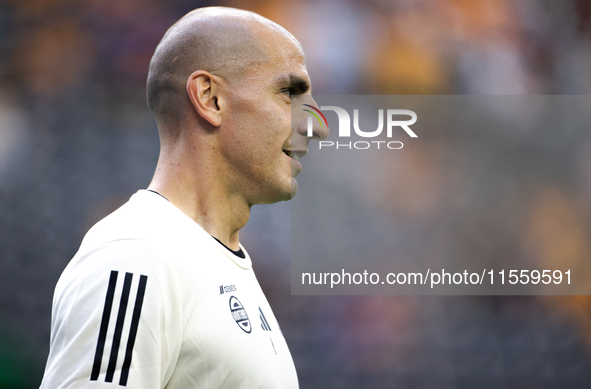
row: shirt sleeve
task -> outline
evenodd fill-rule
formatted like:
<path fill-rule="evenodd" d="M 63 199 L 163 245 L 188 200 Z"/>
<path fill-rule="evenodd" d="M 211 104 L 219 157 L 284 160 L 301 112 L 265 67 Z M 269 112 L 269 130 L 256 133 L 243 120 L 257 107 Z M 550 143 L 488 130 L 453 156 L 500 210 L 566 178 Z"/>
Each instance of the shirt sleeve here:
<path fill-rule="evenodd" d="M 53 300 L 50 351 L 41 389 L 70 388 L 113 388 L 120 387 L 148 389 L 164 388 L 172 374 L 180 352 L 183 329 L 182 302 L 175 273 L 160 254 L 143 239 L 114 241 L 82 254 L 77 254 L 65 270 L 57 284 Z"/>

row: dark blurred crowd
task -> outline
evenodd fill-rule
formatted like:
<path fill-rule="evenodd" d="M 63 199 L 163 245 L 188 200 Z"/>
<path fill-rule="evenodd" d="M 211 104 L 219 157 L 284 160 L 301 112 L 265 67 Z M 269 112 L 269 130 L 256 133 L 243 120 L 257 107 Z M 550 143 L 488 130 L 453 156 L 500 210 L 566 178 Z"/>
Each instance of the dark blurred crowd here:
<path fill-rule="evenodd" d="M 48 349 L 53 286 L 90 226 L 149 183 L 159 153 L 156 125 L 145 103 L 145 82 L 149 60 L 165 30 L 185 13 L 199 6 L 224 5 L 253 10 L 287 27 L 304 45 L 314 94 L 588 94 L 591 90 L 591 2 L 584 0 L 293 0 L 236 0 L 223 2 L 174 0 L 2 0 L 0 8 L 0 388 L 33 388 L 39 385 Z M 290 296 L 289 203 L 255 208 L 242 238 L 292 351 L 302 388 L 585 388 L 591 381 L 591 300 L 586 296 L 556 297 L 474 297 Z M 513 232 L 521 234 L 514 242 L 543 265 L 561 262 L 585 264 L 590 260 L 591 137 L 579 132 L 567 145 L 544 140 L 555 160 L 564 160 L 562 167 L 544 166 L 532 194 L 515 193 L 510 206 L 524 208 L 520 231 L 487 229 L 489 242 L 508 241 Z M 428 217 L 437 214 L 446 195 L 431 155 L 448 152 L 435 147 L 430 155 L 405 154 L 409 174 L 400 174 L 400 185 L 375 191 L 370 201 L 394 219 L 437 225 L 440 220 Z M 474 226 L 465 224 L 465 248 L 481 244 L 482 236 L 469 235 Z"/>

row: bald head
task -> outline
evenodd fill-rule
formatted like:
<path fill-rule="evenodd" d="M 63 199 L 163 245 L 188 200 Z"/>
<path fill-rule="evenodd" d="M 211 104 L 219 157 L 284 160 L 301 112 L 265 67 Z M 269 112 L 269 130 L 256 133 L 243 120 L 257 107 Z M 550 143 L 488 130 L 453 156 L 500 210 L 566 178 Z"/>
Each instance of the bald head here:
<path fill-rule="evenodd" d="M 186 92 L 186 81 L 192 73 L 198 70 L 203 70 L 221 77 L 231 84 L 243 78 L 249 70 L 270 61 L 269 44 L 265 38 L 270 33 L 277 34 L 292 41 L 299 46 L 298 42 L 287 30 L 275 23 L 253 12 L 223 7 L 209 7 L 195 10 L 187 14 L 169 29 L 156 49 L 151 61 L 147 84 L 147 96 L 148 104 L 159 124 L 177 120 L 190 102 Z"/>

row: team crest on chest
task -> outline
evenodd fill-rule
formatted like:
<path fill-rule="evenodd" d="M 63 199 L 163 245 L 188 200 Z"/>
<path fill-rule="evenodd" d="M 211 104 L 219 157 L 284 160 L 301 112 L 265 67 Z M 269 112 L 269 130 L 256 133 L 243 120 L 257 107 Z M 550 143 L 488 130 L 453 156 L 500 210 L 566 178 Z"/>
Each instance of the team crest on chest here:
<path fill-rule="evenodd" d="M 246 311 L 240 301 L 235 296 L 231 296 L 229 300 L 229 304 L 232 316 L 240 328 L 247 333 L 251 333 L 252 327 Z"/>

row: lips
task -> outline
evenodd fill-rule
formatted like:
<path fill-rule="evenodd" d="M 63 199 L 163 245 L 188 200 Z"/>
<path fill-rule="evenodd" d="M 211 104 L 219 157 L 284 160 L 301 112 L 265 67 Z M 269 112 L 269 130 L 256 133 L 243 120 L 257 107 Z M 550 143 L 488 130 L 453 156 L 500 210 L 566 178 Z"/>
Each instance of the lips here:
<path fill-rule="evenodd" d="M 296 150 L 284 149 L 283 152 L 290 157 L 296 160 L 297 161 L 303 156 L 306 154 L 307 154 L 307 150 Z"/>
<path fill-rule="evenodd" d="M 292 177 L 296 177 L 302 170 L 302 166 L 300 162 L 299 163 L 299 159 L 307 153 L 307 150 L 298 150 L 284 149 L 283 151 L 289 158 L 290 156 L 291 173 Z"/>

